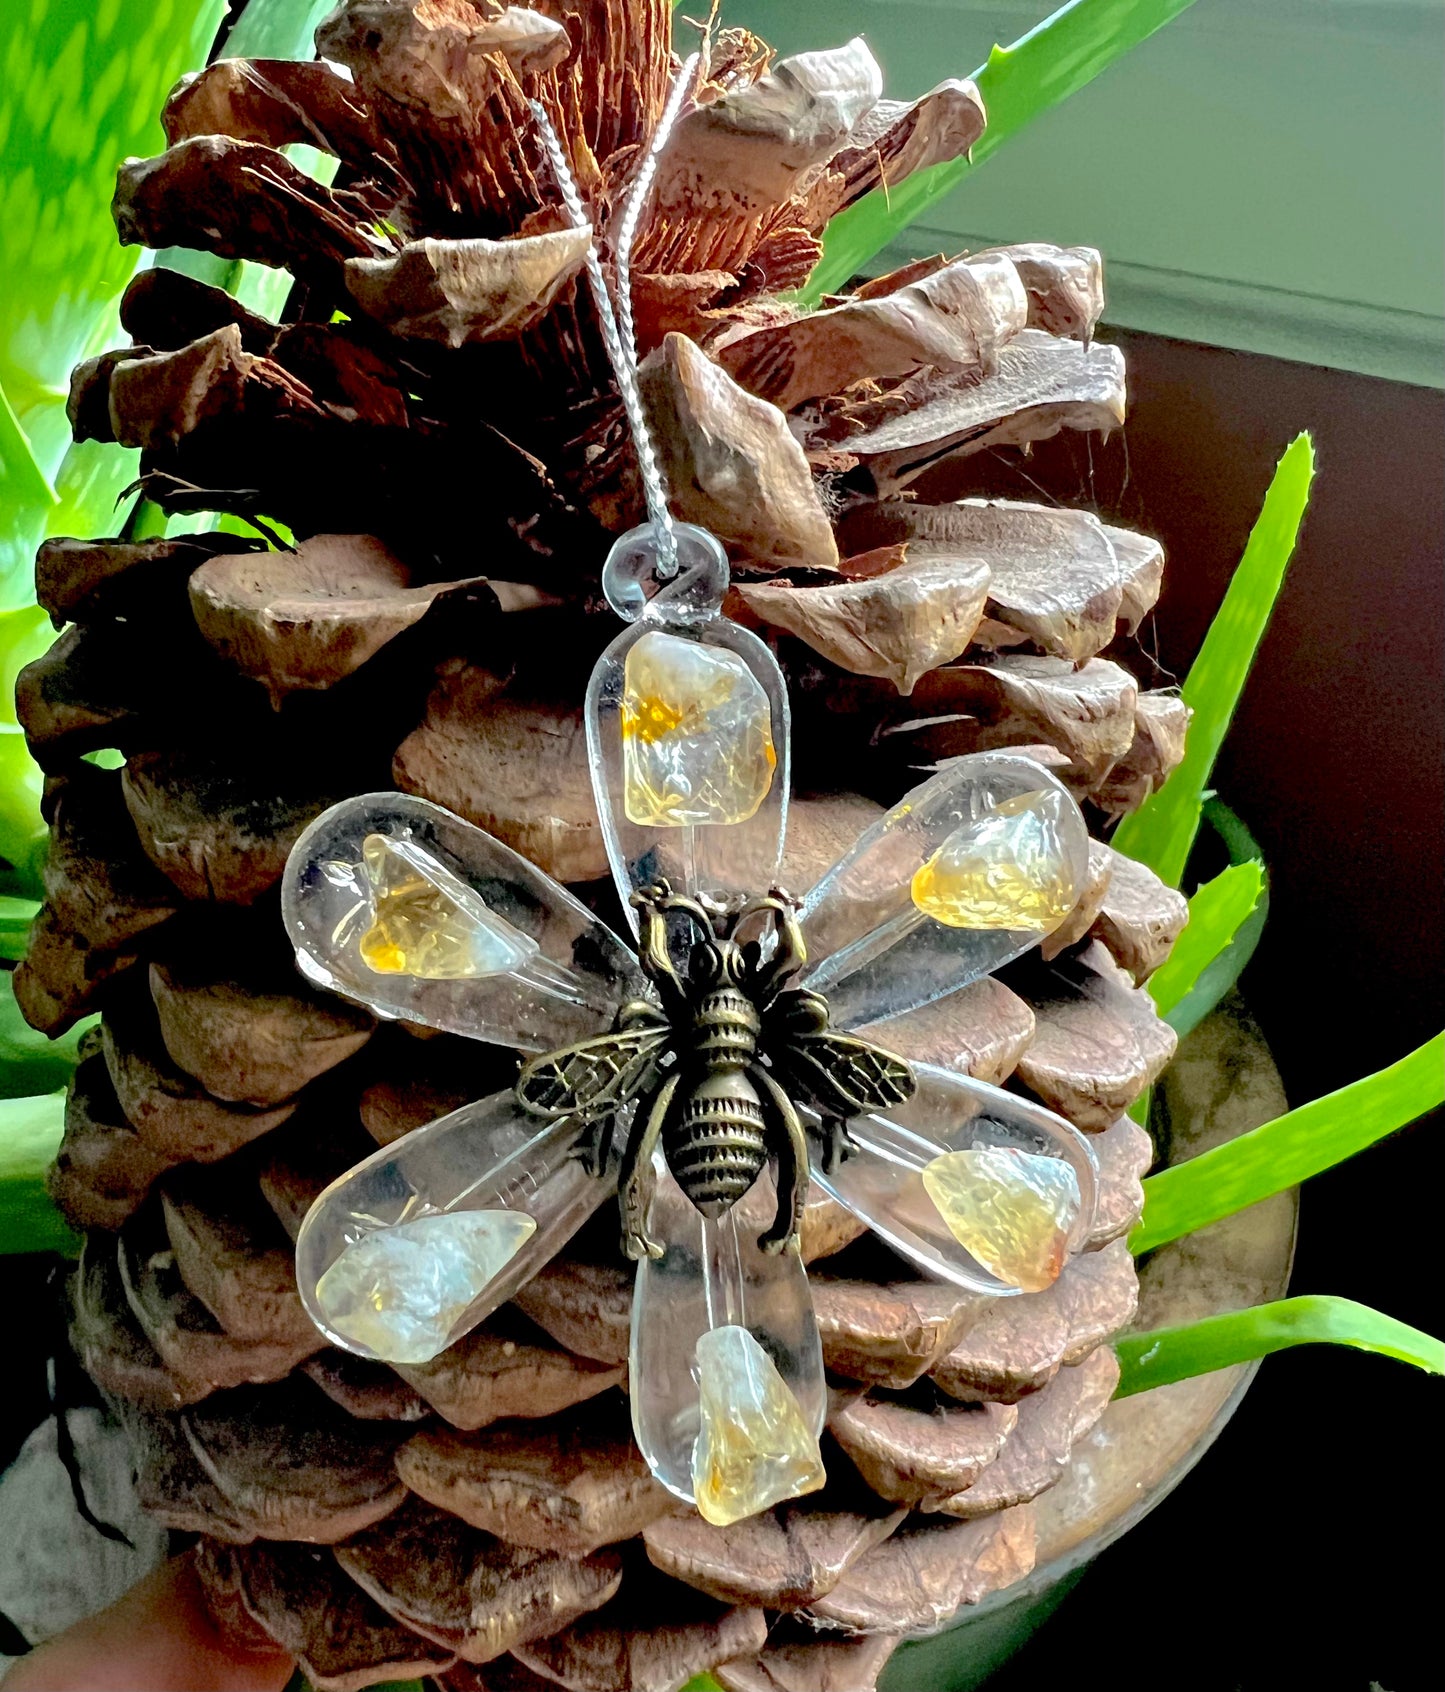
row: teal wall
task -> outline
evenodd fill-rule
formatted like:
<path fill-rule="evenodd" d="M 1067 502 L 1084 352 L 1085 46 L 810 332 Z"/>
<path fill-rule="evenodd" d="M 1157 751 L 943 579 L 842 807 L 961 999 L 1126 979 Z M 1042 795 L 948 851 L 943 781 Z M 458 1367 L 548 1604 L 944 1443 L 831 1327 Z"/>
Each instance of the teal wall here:
<path fill-rule="evenodd" d="M 1423 384 L 1445 387 L 1445 0 L 1197 0 L 1191 8 L 1106 74 L 1014 141 L 913 228 L 889 257 L 1037 239 L 1101 247 L 1107 261 L 1108 319 L 1124 326 Z M 889 94 L 912 97 L 949 75 L 965 75 L 984 61 L 991 43 L 1013 41 L 1048 12 L 1046 0 L 725 0 L 724 22 L 748 25 L 783 52 L 836 44 L 862 32 L 883 65 Z"/>

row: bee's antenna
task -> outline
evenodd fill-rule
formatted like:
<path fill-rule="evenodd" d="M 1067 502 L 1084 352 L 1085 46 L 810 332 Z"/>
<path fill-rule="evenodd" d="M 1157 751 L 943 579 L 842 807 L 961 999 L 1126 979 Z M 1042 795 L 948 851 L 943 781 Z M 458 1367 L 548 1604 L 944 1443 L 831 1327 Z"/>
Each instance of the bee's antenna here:
<path fill-rule="evenodd" d="M 655 908 L 664 913 L 678 912 L 694 921 L 708 939 L 716 937 L 716 919 L 700 901 L 685 895 L 669 894 L 655 901 Z"/>
<path fill-rule="evenodd" d="M 783 986 L 806 962 L 807 954 L 797 914 L 800 902 L 782 889 L 775 886 L 768 895 L 752 899 L 739 911 L 732 924 L 731 934 L 735 936 L 744 922 L 756 915 L 771 915 L 774 944 L 770 955 L 760 963 L 757 979 L 758 988 L 765 998 L 775 996 Z"/>

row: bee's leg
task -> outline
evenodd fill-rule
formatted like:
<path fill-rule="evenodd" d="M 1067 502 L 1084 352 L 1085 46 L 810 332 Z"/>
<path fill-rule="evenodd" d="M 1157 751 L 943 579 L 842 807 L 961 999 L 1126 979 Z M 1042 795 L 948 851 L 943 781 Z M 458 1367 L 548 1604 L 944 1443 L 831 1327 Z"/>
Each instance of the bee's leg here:
<path fill-rule="evenodd" d="M 759 1065 L 750 1065 L 748 1073 L 772 1107 L 772 1112 L 784 1128 L 784 1138 L 778 1149 L 778 1207 L 773 1225 L 759 1240 L 760 1249 L 770 1253 L 777 1253 L 799 1242 L 803 1212 L 809 1181 L 809 1153 L 804 1129 L 790 1098 L 773 1076 Z"/>
<path fill-rule="evenodd" d="M 589 1121 L 585 1134 L 579 1141 L 574 1154 L 592 1178 L 601 1178 L 610 1160 L 616 1119 L 614 1111 L 607 1112 Z"/>
<path fill-rule="evenodd" d="M 649 1111 L 644 1126 L 638 1132 L 635 1125 L 624 1152 L 619 1178 L 619 1203 L 623 1225 L 622 1248 L 628 1258 L 639 1261 L 644 1256 L 656 1259 L 663 1255 L 663 1247 L 647 1233 L 647 1224 L 655 1186 L 653 1160 L 666 1118 L 679 1084 L 680 1076 L 674 1073 L 663 1085 Z"/>
<path fill-rule="evenodd" d="M 600 1178 L 606 1171 L 611 1158 L 616 1116 L 614 1112 L 609 1111 L 596 1125 L 593 1155 L 594 1161 L 594 1174 Z"/>
<path fill-rule="evenodd" d="M 666 1016 L 656 1004 L 648 1000 L 639 999 L 629 1001 L 623 1005 L 617 1016 L 616 1024 L 618 1031 L 630 1031 L 668 1025 Z"/>
<path fill-rule="evenodd" d="M 830 1175 L 835 1173 L 850 1153 L 855 1149 L 846 1119 L 830 1117 L 822 1122 L 822 1134 L 824 1145 L 824 1169 Z"/>

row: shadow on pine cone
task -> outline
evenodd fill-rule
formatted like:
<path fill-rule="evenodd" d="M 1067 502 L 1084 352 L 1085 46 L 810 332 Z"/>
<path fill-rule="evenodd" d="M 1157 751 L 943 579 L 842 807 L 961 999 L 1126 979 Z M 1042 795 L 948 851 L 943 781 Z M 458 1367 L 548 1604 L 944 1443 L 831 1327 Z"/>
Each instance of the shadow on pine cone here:
<path fill-rule="evenodd" d="M 547 104 L 606 248 L 608 221 L 662 107 L 673 68 L 668 0 L 552 0 L 529 12 L 483 0 L 348 0 L 317 32 L 322 63 L 220 61 L 170 96 L 163 155 L 122 166 L 113 210 L 122 240 L 283 267 L 295 278 L 281 326 L 173 269 L 142 271 L 121 313 L 133 342 L 76 370 L 70 411 L 77 436 L 140 447 L 144 492 L 168 514 L 223 512 L 286 524 L 294 552 L 210 532 L 139 541 L 49 540 L 37 560 L 38 597 L 64 632 L 19 681 L 21 720 L 49 780 L 47 898 L 15 990 L 29 1020 L 54 1034 L 93 1010 L 51 1190 L 87 1241 L 75 1288 L 74 1344 L 133 1432 L 144 1504 L 169 1528 L 202 1536 L 196 1555 L 222 1617 L 294 1650 L 316 1687 L 344 1689 L 426 1672 L 454 1687 L 668 1688 L 708 1668 L 730 1689 L 870 1687 L 900 1631 L 931 1627 L 1032 1567 L 1031 1505 L 1106 1404 L 1117 1372 L 1106 1340 L 1132 1316 L 1136 1281 L 1125 1243 L 1150 1145 L 1123 1113 L 1168 1062 L 1175 1040 L 1139 987 L 1183 925 L 1183 901 L 1101 843 L 1082 905 L 1040 958 L 908 1018 L 907 1054 L 1022 1087 L 1092 1134 L 1105 1176 L 1096 1241 L 1050 1291 L 999 1302 L 914 1279 L 821 1194 L 809 1204 L 805 1243 L 834 1391 L 827 1491 L 724 1530 L 679 1511 L 632 1448 L 624 1398 L 630 1279 L 605 1229 L 580 1238 L 495 1319 L 428 1366 L 393 1370 L 325 1349 L 296 1298 L 288 1241 L 318 1190 L 373 1147 L 510 1080 L 511 1056 L 389 1027 L 302 985 L 284 945 L 275 886 L 296 834 L 338 796 L 394 785 L 455 809 L 598 901 L 604 868 L 579 714 L 585 676 L 612 629 L 595 585 L 611 537 L 643 516 L 635 465 L 592 312 L 525 102 Z M 1163 566 L 1158 544 L 1075 511 L 1009 503 L 914 504 L 909 481 L 944 458 L 1123 422 L 1122 357 L 1089 337 L 1103 304 L 1097 253 L 1037 245 L 917 262 L 806 315 L 784 297 L 810 273 L 828 217 L 878 185 L 967 151 L 986 121 L 973 85 L 950 81 L 911 105 L 886 101 L 863 43 L 780 62 L 746 31 L 715 33 L 661 169 L 634 266 L 643 378 L 677 515 L 717 532 L 733 557 L 732 612 L 774 641 L 794 693 L 799 778 L 787 882 L 805 888 L 921 768 L 975 749 L 1028 747 L 1104 819 L 1138 804 L 1180 758 L 1186 711 L 1099 653 L 1150 610 Z M 309 178 L 280 149 L 305 141 L 339 161 L 330 187 Z M 84 761 L 103 747 L 126 753 L 121 771 Z"/>

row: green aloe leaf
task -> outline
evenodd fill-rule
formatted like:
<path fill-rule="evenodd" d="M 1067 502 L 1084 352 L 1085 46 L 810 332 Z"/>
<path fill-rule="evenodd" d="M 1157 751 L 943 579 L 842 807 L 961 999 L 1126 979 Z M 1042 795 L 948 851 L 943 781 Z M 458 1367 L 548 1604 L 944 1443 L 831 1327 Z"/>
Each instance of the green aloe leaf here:
<path fill-rule="evenodd" d="M 37 460 L 35 453 L 4 388 L 0 384 L 0 488 L 5 494 L 4 510 L 12 518 L 21 509 L 38 508 L 47 510 L 56 503 L 56 495 L 49 479 Z"/>
<path fill-rule="evenodd" d="M 11 867 L 7 872 L 0 864 L 0 880 L 6 893 L 23 897 L 38 896 L 42 889 L 41 874 L 48 835 L 40 810 L 44 776 L 30 755 L 22 732 L 17 726 L 0 721 L 0 859 Z"/>
<path fill-rule="evenodd" d="M 45 534 L 94 537 L 119 534 L 132 519 L 134 501 L 120 498 L 140 474 L 140 449 L 122 447 L 113 442 L 86 441 L 71 444 L 61 464 L 55 483 L 58 503 L 45 525 Z M 147 538 L 137 532 L 133 538 Z"/>
<path fill-rule="evenodd" d="M 41 468 L 2 385 L 0 389 L 0 606 L 27 597 L 29 572 L 33 561 L 34 538 L 44 534 L 45 526 L 57 503 L 57 494 Z"/>
<path fill-rule="evenodd" d="M 88 1017 L 54 1041 L 32 1028 L 24 1021 L 14 997 L 12 972 L 3 970 L 0 974 L 0 1098 L 16 1098 L 48 1092 L 66 1085 L 78 1061 L 78 1045 L 86 1031 L 97 1023 L 98 1017 Z"/>
<path fill-rule="evenodd" d="M 1445 1034 L 1441 1034 L 1394 1064 L 1298 1108 L 1254 1130 L 1144 1181 L 1145 1205 L 1141 1221 L 1130 1236 L 1130 1247 L 1137 1255 L 1210 1224 L 1338 1164 L 1445 1102 Z"/>
<path fill-rule="evenodd" d="M 61 1091 L 44 1095 L 0 1100 L 0 1254 L 53 1250 L 74 1254 L 80 1243 L 50 1201 L 44 1183 L 45 1171 L 54 1158 L 63 1130 L 65 1094 Z"/>
<path fill-rule="evenodd" d="M 437 1683 L 418 1680 L 401 1680 L 390 1682 L 378 1683 L 372 1687 L 371 1692 L 427 1692 L 427 1686 Z M 298 1668 L 282 1692 L 313 1692 L 312 1685 Z"/>
<path fill-rule="evenodd" d="M 1187 1033 L 1213 1008 L 1234 983 L 1245 960 L 1236 941 L 1265 894 L 1266 880 L 1261 862 L 1233 864 L 1195 891 L 1189 901 L 1189 921 L 1166 961 L 1147 983 L 1158 1011 L 1182 1036 Z"/>
<path fill-rule="evenodd" d="M 1228 948 L 1203 973 L 1186 1001 L 1181 1003 L 1169 1020 L 1182 1035 L 1203 1019 L 1236 983 L 1262 940 L 1270 905 L 1269 875 L 1260 846 L 1241 818 L 1215 794 L 1207 794 L 1202 809 L 1203 820 L 1224 843 L 1230 864 L 1259 863 L 1264 874 L 1264 885 L 1254 910 L 1245 918 Z"/>
<path fill-rule="evenodd" d="M 314 56 L 314 34 L 317 26 L 335 7 L 335 0 L 248 0 L 244 10 L 225 38 L 222 50 L 225 57 L 272 58 L 310 58 Z"/>
<path fill-rule="evenodd" d="M 157 151 L 164 143 L 157 116 L 165 94 L 182 72 L 203 62 L 225 10 L 224 0 L 107 0 L 14 0 L 0 10 L 0 129 L 7 208 L 0 226 L 0 380 L 45 475 L 56 475 L 70 436 L 63 409 L 70 368 L 113 334 L 115 301 L 138 263 L 138 249 L 119 246 L 109 212 L 116 169 L 127 155 Z"/>
<path fill-rule="evenodd" d="M 1198 830 L 1205 793 L 1217 753 L 1225 737 L 1280 590 L 1306 508 L 1314 472 L 1312 437 L 1302 432 L 1282 456 L 1243 555 L 1181 692 L 1192 713 L 1184 758 L 1160 790 L 1120 823 L 1111 842 L 1116 849 L 1152 867 L 1169 885 L 1178 887 Z"/>
<path fill-rule="evenodd" d="M 31 924 L 39 909 L 38 901 L 0 893 L 0 958 L 13 962 L 24 957 Z M 0 1078 L 0 1087 L 4 1079 Z"/>
<path fill-rule="evenodd" d="M 1071 0 L 1007 48 L 995 46 L 985 64 L 973 74 L 988 113 L 988 125 L 969 156 L 918 172 L 891 188 L 875 190 L 831 220 L 825 234 L 823 255 L 800 294 L 804 304 L 816 304 L 826 294 L 838 290 L 888 244 L 1030 122 L 1091 82 L 1097 75 L 1188 7 L 1192 0 Z"/>
<path fill-rule="evenodd" d="M 44 776 L 30 756 L 17 721 L 14 701 L 16 677 L 24 666 L 47 650 L 55 636 L 47 615 L 35 605 L 0 612 L 0 854 L 14 869 L 6 879 L 8 892 L 39 895 L 41 868 L 47 833 L 39 809 Z"/>
<path fill-rule="evenodd" d="M 35 658 L 47 651 L 55 638 L 55 631 L 47 614 L 34 604 L 0 612 L 0 722 L 16 725 L 15 685 L 20 671 Z"/>
<path fill-rule="evenodd" d="M 1445 1342 L 1353 1300 L 1310 1294 L 1211 1317 L 1187 1325 L 1126 1335 L 1114 1343 L 1122 1371 L 1115 1397 L 1123 1397 L 1255 1359 L 1296 1345 L 1316 1343 L 1342 1344 L 1397 1359 L 1434 1374 L 1445 1373 Z"/>

